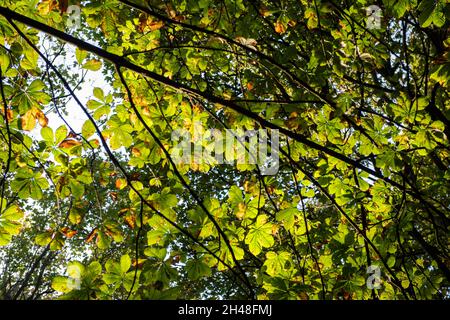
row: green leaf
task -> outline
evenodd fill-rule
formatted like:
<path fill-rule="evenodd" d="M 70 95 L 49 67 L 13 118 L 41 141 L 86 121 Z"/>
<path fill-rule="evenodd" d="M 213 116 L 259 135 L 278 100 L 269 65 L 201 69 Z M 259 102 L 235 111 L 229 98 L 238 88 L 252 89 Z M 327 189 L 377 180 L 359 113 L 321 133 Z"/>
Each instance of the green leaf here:
<path fill-rule="evenodd" d="M 75 53 L 77 62 L 81 65 L 85 58 L 87 58 L 88 54 L 88 52 L 84 50 L 82 50 L 78 48 L 77 47 Z"/>
<path fill-rule="evenodd" d="M 131 265 L 131 257 L 130 259 L 129 255 L 123 255 L 120 260 L 120 264 L 121 272 L 124 273 L 125 273 L 130 269 Z"/>
<path fill-rule="evenodd" d="M 121 147 L 125 147 L 126 148 L 130 147 L 133 142 L 133 138 L 130 133 L 130 132 L 134 131 L 130 125 L 122 125 L 124 126 L 114 128 L 111 132 L 110 144 L 112 149 L 115 150 Z"/>
<path fill-rule="evenodd" d="M 233 206 L 235 206 L 240 203 L 243 202 L 243 198 L 241 189 L 237 186 L 233 185 L 229 190 L 228 197 L 229 195 L 228 202 Z"/>
<path fill-rule="evenodd" d="M 257 217 L 255 225 L 251 227 L 251 228 L 246 238 L 245 243 L 248 244 L 250 252 L 257 256 L 261 252 L 263 248 L 269 248 L 274 245 L 274 240 L 272 234 L 272 224 L 267 221 L 267 215 L 261 215 Z"/>
<path fill-rule="evenodd" d="M 82 133 L 83 137 L 87 139 L 91 137 L 96 131 L 95 127 L 91 121 L 90 120 L 86 120 L 82 127 Z"/>
<path fill-rule="evenodd" d="M 66 293 L 73 291 L 72 290 L 68 284 L 70 283 L 70 279 L 66 277 L 61 276 L 57 276 L 52 279 L 51 287 L 55 290 L 59 292 Z"/>
<path fill-rule="evenodd" d="M 195 281 L 196 280 L 200 279 L 203 277 L 207 277 L 211 275 L 211 268 L 200 259 L 195 259 L 193 260 L 189 260 L 186 265 L 186 271 L 190 279 Z"/>
<path fill-rule="evenodd" d="M 111 241 L 110 239 L 104 232 L 100 231 L 97 234 L 97 238 L 96 242 L 99 249 L 105 250 L 109 248 L 110 247 Z"/>
<path fill-rule="evenodd" d="M 2 50 L 1 52 L 0 50 L 0 67 L 2 71 L 3 74 L 7 71 L 10 64 L 10 59 L 8 54 Z"/>
<path fill-rule="evenodd" d="M 287 230 L 291 230 L 293 227 L 295 223 L 296 216 L 298 216 L 299 212 L 297 208 L 296 207 L 292 207 L 280 211 L 276 213 L 276 220 L 283 223 L 283 225 L 286 229 Z"/>
<path fill-rule="evenodd" d="M 153 245 L 159 243 L 161 243 L 161 241 L 163 238 L 165 234 L 165 232 L 164 230 L 160 230 L 156 229 L 158 230 L 152 230 L 148 232 L 147 233 L 147 244 L 149 245 Z"/>
<path fill-rule="evenodd" d="M 437 27 L 442 27 L 445 23 L 445 15 L 442 10 L 443 6 L 440 1 L 428 0 L 422 0 L 418 8 L 418 10 L 422 12 L 419 16 L 419 22 L 423 28 L 429 27 L 433 23 Z"/>
<path fill-rule="evenodd" d="M 20 209 L 18 205 L 13 205 L 15 204 L 11 205 L 5 209 L 4 209 L 3 213 L 1 213 L 0 219 L 12 221 L 18 221 L 23 218 L 24 214 L 22 210 Z"/>
<path fill-rule="evenodd" d="M 102 89 L 97 87 L 95 87 L 93 91 L 94 95 L 94 97 L 95 97 L 100 100 L 103 101 L 105 97 L 104 98 L 104 93 Z"/>
<path fill-rule="evenodd" d="M 55 136 L 55 140 L 56 144 L 58 144 L 66 138 L 68 134 L 68 131 L 65 125 L 62 125 L 56 129 Z"/>
<path fill-rule="evenodd" d="M 266 272 L 271 276 L 284 275 L 282 274 L 286 275 L 285 271 L 289 269 L 291 269 L 291 267 L 287 267 L 288 264 L 291 263 L 291 254 L 287 252 L 282 252 L 278 253 L 272 252 L 267 252 L 266 255 L 266 260 L 263 265 L 267 267 L 267 268 Z"/>
<path fill-rule="evenodd" d="M 395 256 L 391 255 L 388 259 L 387 261 L 387 265 L 391 268 L 394 267 L 396 261 Z"/>
<path fill-rule="evenodd" d="M 35 242 L 37 245 L 44 246 L 48 245 L 51 242 L 52 238 L 52 233 L 48 232 L 38 234 L 35 238 Z"/>
<path fill-rule="evenodd" d="M 46 126 L 48 127 L 43 127 L 41 130 L 41 135 L 43 139 L 50 143 L 53 143 L 54 138 L 53 131 L 50 127 Z"/>

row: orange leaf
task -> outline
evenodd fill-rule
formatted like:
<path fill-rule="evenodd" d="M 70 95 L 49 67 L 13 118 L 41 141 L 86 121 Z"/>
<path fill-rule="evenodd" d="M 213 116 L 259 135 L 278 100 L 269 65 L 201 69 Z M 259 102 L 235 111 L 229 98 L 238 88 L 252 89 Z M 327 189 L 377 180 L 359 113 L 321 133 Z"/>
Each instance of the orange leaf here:
<path fill-rule="evenodd" d="M 130 216 L 125 216 L 124 219 L 125 223 L 132 229 L 134 229 L 136 223 L 136 219 L 134 215 L 128 215 Z"/>
<path fill-rule="evenodd" d="M 13 119 L 13 115 L 14 117 L 13 111 L 11 109 L 7 109 L 6 112 L 6 117 L 8 122 L 11 122 Z M 1 110 L 0 112 L 2 115 L 3 117 L 5 113 L 4 114 L 4 110 Z"/>
<path fill-rule="evenodd" d="M 144 107 L 143 109 L 142 107 L 142 114 L 146 116 L 150 116 L 151 114 L 148 107 Z"/>
<path fill-rule="evenodd" d="M 127 181 L 124 179 L 120 178 L 116 180 L 115 184 L 116 188 L 120 190 L 127 186 Z"/>
<path fill-rule="evenodd" d="M 68 138 L 64 139 L 59 145 L 59 147 L 64 148 L 71 148 L 75 146 L 81 145 L 81 142 L 77 140 Z"/>
<path fill-rule="evenodd" d="M 96 234 L 97 234 L 98 230 L 97 228 L 94 228 L 91 232 L 86 239 L 87 244 L 88 243 L 92 241 Z"/>
<path fill-rule="evenodd" d="M 142 156 L 141 155 L 141 153 L 139 149 L 135 147 L 133 147 L 131 151 L 133 155 L 133 156 L 138 157 Z"/>
<path fill-rule="evenodd" d="M 70 239 L 71 238 L 78 233 L 78 231 L 69 229 L 68 227 L 65 227 L 61 229 L 61 231 L 66 237 Z"/>
<path fill-rule="evenodd" d="M 286 31 L 286 27 L 280 22 L 278 20 L 275 24 L 275 30 L 276 32 L 281 34 L 285 32 Z"/>
<path fill-rule="evenodd" d="M 164 22 L 162 21 L 155 21 L 157 22 L 152 22 L 149 24 L 148 24 L 150 28 L 151 31 L 154 31 L 159 29 L 163 27 L 164 26 Z"/>
<path fill-rule="evenodd" d="M 34 112 L 35 116 L 39 123 L 42 127 L 46 127 L 48 124 L 48 119 L 42 111 L 38 109 L 35 109 Z"/>

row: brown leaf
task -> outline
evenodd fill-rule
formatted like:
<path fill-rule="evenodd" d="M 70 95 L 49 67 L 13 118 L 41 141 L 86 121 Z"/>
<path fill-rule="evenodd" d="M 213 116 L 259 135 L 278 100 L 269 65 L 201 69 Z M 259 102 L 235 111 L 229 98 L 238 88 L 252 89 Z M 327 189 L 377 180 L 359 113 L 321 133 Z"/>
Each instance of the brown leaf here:
<path fill-rule="evenodd" d="M 148 18 L 147 14 L 142 13 L 139 17 L 139 20 L 138 31 L 142 33 L 143 32 L 144 32 L 147 22 Z"/>
<path fill-rule="evenodd" d="M 171 264 L 173 265 L 179 263 L 181 259 L 180 255 L 175 255 L 172 259 L 172 260 Z"/>
<path fill-rule="evenodd" d="M 271 14 L 271 13 L 268 9 L 267 7 L 263 6 L 259 9 L 259 13 L 264 17 L 270 16 Z"/>
<path fill-rule="evenodd" d="M 117 199 L 117 192 L 110 192 L 110 194 L 109 194 L 112 199 L 112 200 L 116 201 Z"/>
<path fill-rule="evenodd" d="M 149 17 L 145 14 L 142 14 L 139 18 L 139 23 L 138 28 L 137 26 L 138 31 L 143 32 L 147 30 L 148 28 L 150 31 L 154 31 L 159 29 L 163 27 L 164 26 L 164 22 L 162 21 L 154 21 L 153 18 Z"/>
<path fill-rule="evenodd" d="M 91 242 L 94 238 L 98 231 L 97 227 L 96 229 L 95 227 L 90 233 L 86 239 L 87 244 L 88 243 Z"/>
<path fill-rule="evenodd" d="M 59 9 L 61 13 L 62 14 L 67 12 L 68 6 L 68 2 L 70 1 L 66 0 L 59 0 Z"/>
<path fill-rule="evenodd" d="M 300 292 L 298 295 L 298 296 L 300 299 L 301 300 L 309 300 L 309 297 L 307 293 L 305 292 Z"/>
<path fill-rule="evenodd" d="M 140 181 L 140 173 L 134 172 L 136 173 L 132 173 L 130 177 L 130 180 L 133 181 Z"/>
<path fill-rule="evenodd" d="M 77 134 L 71 131 L 68 135 L 67 138 L 77 138 Z"/>
<path fill-rule="evenodd" d="M 41 126 L 42 127 L 46 127 L 48 124 L 48 119 L 42 111 L 37 109 L 36 111 L 35 109 L 35 116 Z"/>
<path fill-rule="evenodd" d="M 186 17 L 182 15 L 178 15 L 178 16 L 173 17 L 173 20 L 175 20 L 179 22 L 182 22 L 186 20 Z"/>

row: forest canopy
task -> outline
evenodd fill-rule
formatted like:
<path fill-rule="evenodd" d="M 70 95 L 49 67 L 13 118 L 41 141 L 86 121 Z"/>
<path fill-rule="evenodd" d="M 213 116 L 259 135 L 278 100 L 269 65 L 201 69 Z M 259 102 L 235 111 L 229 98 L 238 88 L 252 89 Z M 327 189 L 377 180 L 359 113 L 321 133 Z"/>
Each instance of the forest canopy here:
<path fill-rule="evenodd" d="M 361 0 L 355 1 L 245 0 L 0 0 L 0 299 L 289 299 L 293 300 L 324 299 L 448 299 L 450 279 L 449 236 L 450 220 L 450 2 L 446 0 Z"/>

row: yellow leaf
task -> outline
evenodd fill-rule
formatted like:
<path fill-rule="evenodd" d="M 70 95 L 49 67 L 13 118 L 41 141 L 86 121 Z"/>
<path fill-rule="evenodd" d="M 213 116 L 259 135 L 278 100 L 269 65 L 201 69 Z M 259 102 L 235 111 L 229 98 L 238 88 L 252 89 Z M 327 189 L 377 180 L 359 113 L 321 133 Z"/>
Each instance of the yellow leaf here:
<path fill-rule="evenodd" d="M 40 14 L 44 15 L 48 15 L 57 5 L 57 1 L 55 0 L 42 0 L 38 5 L 38 10 Z"/>
<path fill-rule="evenodd" d="M 236 211 L 236 217 L 241 220 L 242 219 L 244 218 L 246 211 L 247 207 L 245 203 L 243 202 L 242 202 L 238 204 L 238 207 Z"/>
<path fill-rule="evenodd" d="M 83 63 L 83 68 L 86 69 L 93 71 L 97 71 L 101 69 L 102 65 L 102 62 L 98 60 L 94 59 L 87 61 L 84 65 Z"/>
<path fill-rule="evenodd" d="M 22 129 L 26 131 L 30 131 L 34 129 L 35 127 L 36 121 L 33 110 L 28 110 L 21 118 L 21 123 Z"/>

